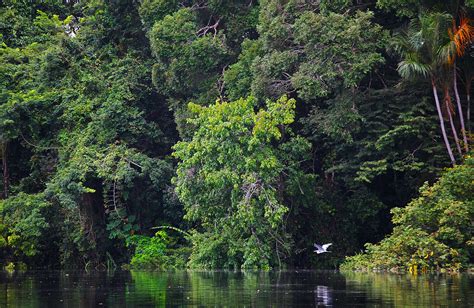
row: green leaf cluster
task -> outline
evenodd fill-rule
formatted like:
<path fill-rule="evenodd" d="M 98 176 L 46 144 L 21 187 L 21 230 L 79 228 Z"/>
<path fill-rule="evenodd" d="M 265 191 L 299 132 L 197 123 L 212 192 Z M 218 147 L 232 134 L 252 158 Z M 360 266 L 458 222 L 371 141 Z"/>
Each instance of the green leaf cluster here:
<path fill-rule="evenodd" d="M 31 195 L 20 193 L 14 197 L 0 201 L 0 247 L 2 258 L 10 254 L 14 255 L 18 260 L 23 260 L 28 257 L 33 257 L 40 253 L 44 246 L 47 242 L 45 238 L 50 225 L 47 220 L 47 209 L 51 206 L 45 199 L 43 194 Z"/>
<path fill-rule="evenodd" d="M 236 98 L 236 87 L 244 90 L 240 83 L 244 82 L 251 87 L 253 95 L 263 98 L 277 98 L 284 94 L 295 91 L 301 99 L 308 103 L 318 98 L 330 96 L 342 89 L 352 89 L 357 87 L 365 76 L 385 60 L 380 52 L 384 47 L 389 34 L 380 26 L 372 22 L 373 13 L 359 11 L 353 15 L 330 12 L 329 14 L 318 13 L 310 3 L 300 4 L 296 1 L 291 1 L 281 6 L 278 1 L 269 0 L 262 3 L 258 28 L 260 43 L 246 43 L 242 46 L 243 51 L 238 62 L 232 65 L 226 73 L 229 84 L 229 95 Z M 252 82 L 247 81 L 249 72 L 252 77 Z M 247 92 L 240 92 L 240 96 L 246 96 Z M 238 79 L 234 76 L 244 77 Z"/>
<path fill-rule="evenodd" d="M 305 176 L 299 169 L 299 163 L 309 149 L 309 144 L 304 140 L 293 135 L 287 126 L 294 121 L 295 100 L 283 97 L 274 102 L 266 101 L 266 108 L 255 111 L 257 100 L 251 97 L 230 102 L 217 101 L 214 105 L 206 107 L 190 103 L 189 110 L 195 115 L 188 121 L 197 128 L 190 141 L 180 141 L 174 147 L 174 156 L 179 159 L 175 181 L 177 194 L 185 207 L 187 219 L 200 222 L 206 233 L 195 234 L 193 252 L 191 259 L 191 266 L 260 268 L 274 265 L 277 257 L 272 248 L 275 244 L 278 250 L 282 249 L 289 250 L 289 243 L 283 230 L 285 213 L 290 209 L 284 204 L 285 184 L 291 178 Z"/>

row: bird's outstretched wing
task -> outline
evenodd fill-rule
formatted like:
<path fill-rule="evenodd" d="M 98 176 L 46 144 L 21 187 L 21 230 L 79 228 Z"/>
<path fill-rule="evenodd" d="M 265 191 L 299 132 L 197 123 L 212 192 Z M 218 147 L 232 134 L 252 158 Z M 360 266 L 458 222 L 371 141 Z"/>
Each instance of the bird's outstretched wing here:
<path fill-rule="evenodd" d="M 323 250 L 324 245 L 322 246 L 319 245 L 315 243 L 314 246 L 317 250 Z"/>
<path fill-rule="evenodd" d="M 330 243 L 322 245 L 322 249 L 325 250 L 327 250 L 328 247 L 332 245 L 332 243 Z"/>

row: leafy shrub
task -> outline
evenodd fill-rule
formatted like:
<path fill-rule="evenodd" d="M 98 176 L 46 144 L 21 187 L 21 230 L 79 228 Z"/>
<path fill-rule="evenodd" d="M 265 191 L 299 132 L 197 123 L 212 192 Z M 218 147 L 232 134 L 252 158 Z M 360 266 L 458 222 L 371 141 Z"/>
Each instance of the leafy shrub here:
<path fill-rule="evenodd" d="M 32 257 L 38 254 L 41 248 L 41 241 L 46 230 L 49 226 L 44 214 L 45 209 L 50 205 L 44 198 L 43 194 L 35 194 L 33 195 L 22 193 L 4 200 L 0 200 L 0 251 L 8 251 L 13 252 L 14 259 L 21 259 L 27 257 Z"/>
<path fill-rule="evenodd" d="M 130 263 L 133 268 L 150 269 L 161 269 L 184 268 L 190 252 L 188 247 L 168 248 L 174 245 L 172 240 L 165 231 L 159 231 L 152 237 L 140 235 L 135 235 L 131 237 L 129 245 L 135 246 L 135 252 Z"/>
<path fill-rule="evenodd" d="M 164 262 L 164 257 L 167 244 L 170 241 L 165 231 L 157 231 L 154 237 L 149 237 L 141 235 L 137 235 L 133 236 L 130 240 L 132 245 L 136 247 L 135 252 L 131 260 L 132 267 L 143 268 L 160 268 Z"/>

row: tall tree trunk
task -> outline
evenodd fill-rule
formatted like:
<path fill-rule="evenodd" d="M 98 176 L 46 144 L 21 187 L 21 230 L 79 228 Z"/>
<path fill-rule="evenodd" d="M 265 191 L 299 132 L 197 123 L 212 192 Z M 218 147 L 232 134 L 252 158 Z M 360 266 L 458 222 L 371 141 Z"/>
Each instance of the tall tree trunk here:
<path fill-rule="evenodd" d="M 467 154 L 468 151 L 468 142 L 467 138 L 465 125 L 464 121 L 464 117 L 462 109 L 461 102 L 457 86 L 457 77 L 456 66 L 454 63 L 454 70 L 453 68 L 454 73 L 453 80 L 453 84 L 457 105 L 458 113 L 460 121 L 463 139 L 464 145 L 464 149 Z"/>
<path fill-rule="evenodd" d="M 7 161 L 7 141 L 3 141 L 0 143 L 1 151 L 2 166 L 3 174 L 3 198 L 8 198 L 9 192 L 9 173 Z"/>
<path fill-rule="evenodd" d="M 465 79 L 465 89 L 467 96 L 467 116 L 468 134 L 471 135 L 471 114 L 470 105 L 471 101 L 470 97 L 471 87 L 472 78 L 470 74 L 466 74 Z"/>
<path fill-rule="evenodd" d="M 458 152 L 462 158 L 462 155 L 463 157 L 462 150 L 460 144 L 459 138 L 457 132 L 456 127 L 455 127 L 451 111 L 451 107 L 448 99 L 445 99 L 445 105 L 448 115 L 448 117 L 452 132 L 455 142 Z"/>
<path fill-rule="evenodd" d="M 466 79 L 465 83 L 466 87 L 467 105 L 467 117 L 466 115 L 467 123 L 467 130 L 470 137 L 471 133 L 471 83 L 472 79 L 470 74 L 466 74 Z"/>
<path fill-rule="evenodd" d="M 467 114 L 468 130 L 469 134 L 471 134 L 471 129 L 470 112 L 471 112 L 470 109 L 470 95 L 468 92 L 467 97 Z"/>
<path fill-rule="evenodd" d="M 455 166 L 456 162 L 454 157 L 447 137 L 442 113 L 437 92 L 437 88 L 436 87 L 435 82 L 432 78 L 432 89 L 435 100 L 437 110 L 441 128 L 442 134 L 445 144 L 447 150 L 452 164 Z"/>

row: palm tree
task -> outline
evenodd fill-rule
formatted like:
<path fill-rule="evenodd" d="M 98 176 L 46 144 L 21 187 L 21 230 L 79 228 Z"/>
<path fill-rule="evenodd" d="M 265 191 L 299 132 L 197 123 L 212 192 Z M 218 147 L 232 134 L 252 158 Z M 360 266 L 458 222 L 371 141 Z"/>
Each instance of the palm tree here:
<path fill-rule="evenodd" d="M 453 67 L 453 85 L 462 132 L 465 152 L 468 152 L 468 143 L 462 107 L 460 97 L 457 86 L 457 79 L 456 58 L 464 55 L 466 48 L 474 40 L 474 28 L 471 24 L 471 20 L 462 15 L 459 17 L 459 25 L 454 18 L 452 22 L 452 29 L 448 29 L 448 33 L 450 38 L 450 43 L 446 49 L 448 64 Z M 470 115 L 469 104 L 470 102 L 469 91 L 467 91 L 468 107 L 468 124 Z"/>
<path fill-rule="evenodd" d="M 443 79 L 443 83 L 444 99 L 446 113 L 448 114 L 448 119 L 450 124 L 456 147 L 460 156 L 462 156 L 463 155 L 459 139 L 452 115 L 454 110 L 451 98 L 450 89 L 449 89 L 451 82 L 452 81 L 449 78 Z M 461 115 L 462 117 L 462 112 Z"/>
<path fill-rule="evenodd" d="M 466 110 L 467 116 L 468 128 L 468 133 L 471 134 L 471 125 L 470 112 L 471 114 L 470 107 L 470 102 L 471 102 L 470 98 L 471 88 L 471 84 L 474 79 L 474 75 L 472 71 L 466 71 L 465 74 L 465 86 L 467 98 L 467 112 Z"/>
<path fill-rule="evenodd" d="M 462 71 L 462 80 L 464 84 L 464 90 L 466 94 L 466 124 L 467 134 L 471 136 L 471 112 L 470 108 L 471 98 L 471 86 L 474 79 L 474 57 L 472 53 L 471 54 L 462 58 L 459 66 L 463 68 Z M 473 44 L 471 48 L 474 48 L 474 44 Z M 474 37 L 473 40 L 474 43 Z"/>
<path fill-rule="evenodd" d="M 419 76 L 430 79 L 433 94 L 440 123 L 443 139 L 452 164 L 455 166 L 456 162 L 446 132 L 443 115 L 438 95 L 438 85 L 443 83 L 446 70 L 446 60 L 445 55 L 440 52 L 444 47 L 450 43 L 449 37 L 447 31 L 449 24 L 452 19 L 451 15 L 443 13 L 426 13 L 420 15 L 418 19 L 413 19 L 405 32 L 394 37 L 394 49 L 402 58 L 397 70 L 402 77 L 406 79 L 410 79 Z"/>

